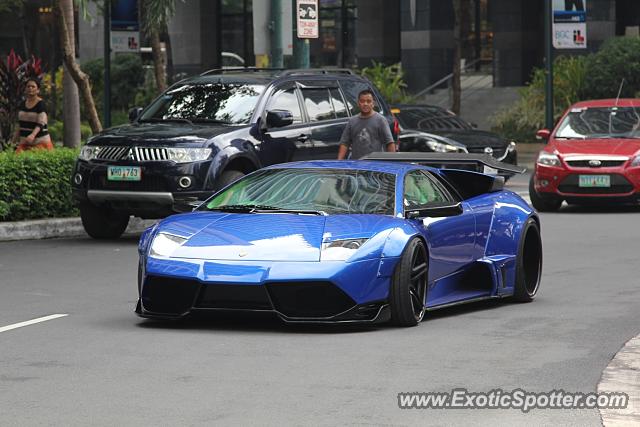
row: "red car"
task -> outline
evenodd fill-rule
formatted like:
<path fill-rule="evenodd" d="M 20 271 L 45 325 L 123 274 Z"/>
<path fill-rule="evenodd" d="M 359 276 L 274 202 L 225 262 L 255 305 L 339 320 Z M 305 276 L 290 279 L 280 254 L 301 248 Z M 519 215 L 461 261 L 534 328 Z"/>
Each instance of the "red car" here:
<path fill-rule="evenodd" d="M 564 200 L 572 204 L 595 202 L 611 202 L 622 203 L 637 202 L 640 197 L 640 99 L 609 99 L 580 102 L 575 104 L 568 109 L 553 131 L 546 129 L 538 130 L 537 137 L 548 140 L 546 147 L 539 153 L 529 187 L 529 191 L 532 204 L 538 211 L 553 211 L 558 209 Z"/>

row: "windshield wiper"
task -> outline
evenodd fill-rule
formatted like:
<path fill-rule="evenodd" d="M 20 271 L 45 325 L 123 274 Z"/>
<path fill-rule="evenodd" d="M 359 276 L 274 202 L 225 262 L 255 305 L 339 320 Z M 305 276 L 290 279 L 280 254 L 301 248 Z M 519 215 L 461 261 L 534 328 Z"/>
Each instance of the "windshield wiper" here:
<path fill-rule="evenodd" d="M 255 213 L 275 212 L 280 213 L 293 213 L 297 214 L 320 215 L 324 216 L 328 215 L 324 211 L 316 210 L 292 209 L 288 209 L 265 205 L 248 204 L 246 205 L 225 205 L 212 208 L 208 210 L 217 210 L 225 212 Z"/>
<path fill-rule="evenodd" d="M 193 124 L 190 119 L 182 118 L 173 117 L 169 118 L 150 118 L 138 120 L 141 122 L 179 122 L 186 123 L 191 125 Z"/>
<path fill-rule="evenodd" d="M 191 117 L 187 120 L 189 120 L 194 123 L 206 123 L 225 124 L 230 124 L 229 122 L 221 120 L 204 118 L 196 117 Z"/>

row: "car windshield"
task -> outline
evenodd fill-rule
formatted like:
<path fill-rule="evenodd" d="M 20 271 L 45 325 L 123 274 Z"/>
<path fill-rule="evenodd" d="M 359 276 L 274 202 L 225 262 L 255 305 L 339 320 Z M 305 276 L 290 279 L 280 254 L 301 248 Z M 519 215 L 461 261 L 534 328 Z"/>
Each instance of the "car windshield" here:
<path fill-rule="evenodd" d="M 243 124 L 248 124 L 255 108 L 258 99 L 265 86 L 259 85 L 224 83 L 212 83 L 210 84 L 187 84 L 168 90 L 149 107 L 140 118 L 140 122 L 169 121 L 181 121 L 195 123 L 218 123 L 234 125 Z"/>
<path fill-rule="evenodd" d="M 401 120 L 405 127 L 410 129 L 431 130 L 458 129 L 472 129 L 472 126 L 467 123 L 451 112 L 437 107 L 426 107 L 422 108 L 410 108 L 400 109 L 399 115 Z"/>
<path fill-rule="evenodd" d="M 326 214 L 374 214 L 393 215 L 395 203 L 395 175 L 381 172 L 358 170 L 332 169 L 290 169 L 269 169 L 256 172 L 236 182 L 201 205 L 200 210 L 229 210 L 244 207 L 254 207 L 260 210 L 284 210 L 290 212 L 316 211 Z"/>
<path fill-rule="evenodd" d="M 561 123 L 555 136 L 556 138 L 583 139 L 634 138 L 640 138 L 640 111 L 633 107 L 598 107 L 596 108 L 574 108 L 564 119 Z"/>

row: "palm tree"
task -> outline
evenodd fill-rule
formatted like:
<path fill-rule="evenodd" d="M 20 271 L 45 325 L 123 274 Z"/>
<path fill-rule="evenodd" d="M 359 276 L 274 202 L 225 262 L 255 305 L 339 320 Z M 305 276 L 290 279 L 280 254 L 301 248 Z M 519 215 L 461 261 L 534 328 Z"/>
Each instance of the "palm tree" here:
<path fill-rule="evenodd" d="M 65 67 L 64 98 L 65 106 L 68 102 L 76 105 L 69 108 L 70 117 L 65 116 L 65 146 L 76 147 L 80 145 L 80 116 L 78 88 L 82 97 L 89 124 L 94 134 L 102 131 L 102 125 L 98 116 L 91 90 L 89 78 L 80 68 L 75 58 L 74 17 L 73 0 L 56 0 L 55 4 L 63 55 L 63 60 Z M 87 0 L 80 0 L 81 6 L 86 8 Z M 67 76 L 73 80 L 67 85 Z"/>
<path fill-rule="evenodd" d="M 175 0 L 140 0 L 140 4 L 141 14 L 143 18 L 143 29 L 150 39 L 154 64 L 154 71 L 157 89 L 160 93 L 167 89 L 167 79 L 166 70 L 167 58 L 165 52 L 162 53 L 160 37 L 161 34 L 168 34 L 167 27 L 170 20 L 175 15 Z"/>

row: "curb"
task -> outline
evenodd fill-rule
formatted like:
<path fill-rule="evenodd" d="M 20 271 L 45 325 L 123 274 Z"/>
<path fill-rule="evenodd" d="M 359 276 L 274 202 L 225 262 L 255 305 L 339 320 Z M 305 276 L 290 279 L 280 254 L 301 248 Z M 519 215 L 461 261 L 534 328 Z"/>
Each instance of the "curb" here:
<path fill-rule="evenodd" d="M 610 393 L 614 392 L 627 394 L 629 398 L 628 405 L 625 409 L 600 409 L 600 413 L 604 427 L 615 426 L 623 426 L 640 425 L 640 334 L 627 342 L 616 354 L 604 371 L 597 389 L 598 393 Z"/>
<path fill-rule="evenodd" d="M 0 222 L 0 241 L 10 241 L 39 239 L 73 237 L 88 237 L 82 225 L 80 217 L 72 217 L 70 218 L 56 218 L 8 222 Z M 132 217 L 124 234 L 139 234 L 145 229 L 158 221 L 156 220 L 143 220 L 139 218 Z"/>

